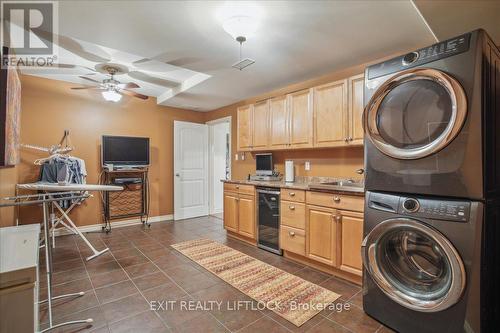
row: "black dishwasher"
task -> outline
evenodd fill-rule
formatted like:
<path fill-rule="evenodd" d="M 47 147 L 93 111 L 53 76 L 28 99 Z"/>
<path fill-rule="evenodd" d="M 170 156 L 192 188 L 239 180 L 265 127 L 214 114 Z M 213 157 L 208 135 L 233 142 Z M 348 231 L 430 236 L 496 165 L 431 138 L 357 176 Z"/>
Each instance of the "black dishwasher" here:
<path fill-rule="evenodd" d="M 257 188 L 258 200 L 258 247 L 277 254 L 282 255 L 279 242 L 280 214 L 280 191 L 274 188 Z"/>

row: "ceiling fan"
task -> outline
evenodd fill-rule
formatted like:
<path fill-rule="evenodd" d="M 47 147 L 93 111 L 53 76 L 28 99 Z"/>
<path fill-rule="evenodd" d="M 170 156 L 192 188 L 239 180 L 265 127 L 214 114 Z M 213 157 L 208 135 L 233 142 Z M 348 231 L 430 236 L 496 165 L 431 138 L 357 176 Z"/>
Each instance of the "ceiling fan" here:
<path fill-rule="evenodd" d="M 103 72 L 107 72 L 111 78 L 105 79 L 101 82 L 84 76 L 79 76 L 80 78 L 97 84 L 97 86 L 93 86 L 73 87 L 70 89 L 76 90 L 91 89 L 102 90 L 102 94 L 104 98 L 109 101 L 117 102 L 122 99 L 122 95 L 127 95 L 145 100 L 147 100 L 148 96 L 129 90 L 128 89 L 140 88 L 140 86 L 133 82 L 125 83 L 121 83 L 113 77 L 118 74 L 123 74 L 124 72 L 119 65 L 115 66 L 106 65 L 102 69 Z"/>

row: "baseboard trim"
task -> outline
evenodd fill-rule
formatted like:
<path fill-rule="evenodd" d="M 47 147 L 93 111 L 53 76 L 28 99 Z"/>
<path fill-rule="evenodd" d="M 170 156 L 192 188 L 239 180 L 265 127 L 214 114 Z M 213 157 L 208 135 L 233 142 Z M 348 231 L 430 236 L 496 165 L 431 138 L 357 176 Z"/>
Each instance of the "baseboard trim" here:
<path fill-rule="evenodd" d="M 140 218 L 133 219 L 121 220 L 111 221 L 111 228 L 119 228 L 129 226 L 142 224 Z M 149 217 L 148 222 L 151 223 L 166 222 L 173 221 L 173 215 L 172 214 L 168 215 L 165 215 Z M 103 224 L 96 224 L 92 225 L 88 225 L 77 227 L 82 233 L 89 232 L 101 231 Z M 66 235 L 73 234 L 65 228 L 57 228 L 55 231 L 55 236 Z"/>

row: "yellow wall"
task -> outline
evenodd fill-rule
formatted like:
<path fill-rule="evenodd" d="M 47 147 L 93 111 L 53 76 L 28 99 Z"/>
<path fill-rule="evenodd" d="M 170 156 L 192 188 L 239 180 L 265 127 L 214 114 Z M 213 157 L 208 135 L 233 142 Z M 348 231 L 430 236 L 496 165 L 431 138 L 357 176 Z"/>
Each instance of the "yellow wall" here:
<path fill-rule="evenodd" d="M 17 182 L 18 174 L 18 167 L 0 168 L 0 198 L 11 196 L 15 195 L 15 186 Z M 12 207 L 7 208 L 0 208 L 0 227 L 11 226 L 15 224 L 15 214 L 16 210 Z"/>
<path fill-rule="evenodd" d="M 65 129 L 70 130 L 71 143 L 76 148 L 72 154 L 85 160 L 88 173 L 87 183 L 97 183 L 100 170 L 100 143 L 102 134 L 117 135 L 142 136 L 149 137 L 151 141 L 151 166 L 150 171 L 151 199 L 150 216 L 173 214 L 173 120 L 180 120 L 194 122 L 204 122 L 204 114 L 194 111 L 158 106 L 154 98 L 145 101 L 125 96 L 119 103 L 105 102 L 97 91 L 70 90 L 76 84 L 22 75 L 22 109 L 21 142 L 26 143 L 48 146 L 59 142 Z M 73 215 L 78 225 L 88 225 L 101 223 L 101 208 L 99 195 L 87 200 L 75 210 Z M 32 161 L 45 155 L 32 150 L 22 148 L 21 163 L 18 167 L 20 183 L 37 181 L 39 167 L 34 165 Z M 22 208 L 20 214 L 20 219 L 25 223 L 40 221 L 40 211 L 32 208 Z"/>

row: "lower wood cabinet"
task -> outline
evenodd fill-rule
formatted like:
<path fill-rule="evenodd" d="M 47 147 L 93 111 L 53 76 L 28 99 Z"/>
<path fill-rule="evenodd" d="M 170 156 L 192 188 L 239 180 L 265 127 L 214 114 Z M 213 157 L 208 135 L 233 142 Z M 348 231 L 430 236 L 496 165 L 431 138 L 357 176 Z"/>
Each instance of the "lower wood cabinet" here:
<path fill-rule="evenodd" d="M 298 254 L 304 256 L 305 254 L 305 245 L 306 241 L 305 236 L 305 232 L 303 229 L 299 229 L 282 225 L 280 229 L 280 245 L 283 250 Z"/>
<path fill-rule="evenodd" d="M 250 238 L 255 239 L 256 234 L 255 213 L 256 209 L 255 204 L 255 200 L 253 196 L 246 196 L 240 195 L 238 199 L 238 233 L 242 235 Z"/>
<path fill-rule="evenodd" d="M 238 232 L 238 194 L 236 193 L 224 192 L 224 199 L 223 203 L 224 209 L 224 214 L 223 218 L 224 226 L 227 230 L 234 232 Z"/>
<path fill-rule="evenodd" d="M 340 223 L 341 231 L 341 253 L 339 265 L 339 269 L 357 275 L 362 276 L 361 244 L 363 237 L 363 213 L 359 212 L 343 211 L 338 211 L 336 219 Z"/>
<path fill-rule="evenodd" d="M 337 234 L 336 211 L 335 209 L 308 205 L 306 209 L 306 256 L 309 258 L 328 265 L 337 266 Z"/>
<path fill-rule="evenodd" d="M 252 239 L 256 239 L 256 223 L 255 214 L 256 208 L 254 195 L 243 194 L 235 192 L 224 191 L 224 226 L 227 230 Z M 245 187 L 241 188 L 245 190 Z"/>

